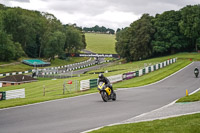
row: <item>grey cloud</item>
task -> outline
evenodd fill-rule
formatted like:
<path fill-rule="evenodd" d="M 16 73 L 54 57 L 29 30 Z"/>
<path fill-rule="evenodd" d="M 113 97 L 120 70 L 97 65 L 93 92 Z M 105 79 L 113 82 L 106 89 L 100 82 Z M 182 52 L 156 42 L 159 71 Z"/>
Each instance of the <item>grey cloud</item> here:
<path fill-rule="evenodd" d="M 22 2 L 22 3 L 26 2 L 27 3 L 31 1 L 29 0 L 0 0 L 0 4 L 6 5 L 7 6 L 11 6 L 11 3 L 10 2 L 14 1 L 18 2 Z"/>
<path fill-rule="evenodd" d="M 187 5 L 194 4 L 198 4 L 200 0 L 122 0 L 74 0 L 43 0 L 41 1 L 46 1 L 48 5 L 48 8 L 52 10 L 57 10 L 65 12 L 74 14 L 75 13 L 81 13 L 86 14 L 91 16 L 101 14 L 106 11 L 110 10 L 112 11 L 113 10 L 125 12 L 131 12 L 137 15 L 143 14 L 144 13 L 148 13 L 152 15 L 166 11 L 171 10 L 178 10 L 183 7 Z"/>
<path fill-rule="evenodd" d="M 21 2 L 25 2 L 29 3 L 31 1 L 29 0 L 6 0 L 8 1 L 12 1 Z"/>
<path fill-rule="evenodd" d="M 108 8 L 107 5 L 106 1 L 87 0 L 68 0 L 64 1 L 60 0 L 59 2 L 55 1 L 53 1 L 49 2 L 48 7 L 49 9 L 54 10 L 61 11 L 73 14 L 77 13 L 81 13 L 91 15 L 95 15 L 103 13 Z M 61 2 L 63 3 L 58 3 Z"/>
<path fill-rule="evenodd" d="M 138 0 L 123 0 L 123 2 L 120 0 L 109 0 L 109 2 L 112 2 L 117 8 L 119 10 L 127 12 L 134 12 L 135 14 L 139 14 L 148 13 L 153 15 L 159 13 L 161 13 L 165 11 L 172 10 L 178 10 L 183 7 L 187 5 L 191 5 L 198 4 L 199 2 L 199 0 Z"/>
<path fill-rule="evenodd" d="M 82 26 L 89 24 L 111 25 L 111 29 L 115 24 L 115 27 L 119 26 L 120 28 L 122 25 L 126 25 L 130 22 L 129 21 L 125 22 L 119 22 L 112 20 L 111 22 L 111 18 L 104 18 L 102 21 L 102 18 L 98 18 L 98 16 L 103 14 L 108 11 L 112 12 L 113 11 L 114 11 L 132 14 L 138 16 L 140 16 L 145 13 L 149 13 L 150 15 L 154 15 L 158 13 L 162 13 L 165 11 L 174 10 L 178 10 L 182 8 L 187 5 L 190 5 L 199 4 L 200 2 L 199 0 L 40 0 L 38 1 L 42 1 L 45 5 L 44 9 L 48 12 L 54 12 L 56 17 L 60 13 L 64 14 L 66 13 L 74 15 L 74 18 L 78 17 L 77 18 L 76 23 L 80 24 L 84 24 Z M 32 1 L 28 0 L 0 0 L 0 3 L 4 4 L 8 6 L 11 5 L 11 1 L 24 2 L 28 3 L 29 1 L 31 5 Z M 69 21 L 64 17 L 66 16 L 60 16 L 60 19 L 65 19 L 66 24 Z M 85 14 L 82 16 L 86 16 L 85 21 L 81 16 L 80 18 L 80 14 Z M 130 21 L 134 21 L 134 18 L 130 18 Z M 118 16 L 115 17 L 123 18 L 124 17 Z M 92 23 L 91 21 L 92 18 Z"/>

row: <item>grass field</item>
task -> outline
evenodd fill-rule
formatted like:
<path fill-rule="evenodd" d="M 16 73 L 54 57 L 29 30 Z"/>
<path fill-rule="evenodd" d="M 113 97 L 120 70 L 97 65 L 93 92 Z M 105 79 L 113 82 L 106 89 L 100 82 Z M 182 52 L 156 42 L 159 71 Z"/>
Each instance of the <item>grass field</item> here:
<path fill-rule="evenodd" d="M 95 53 L 103 53 L 112 54 L 116 54 L 115 49 L 115 35 L 103 34 L 87 33 L 85 34 L 86 38 L 86 41 L 87 45 L 86 49 Z"/>
<path fill-rule="evenodd" d="M 161 120 L 156 120 L 152 121 L 142 122 L 130 124 L 125 124 L 108 127 L 105 127 L 99 130 L 93 131 L 89 133 L 199 133 L 200 131 L 200 122 L 199 124 L 200 119 L 200 115 L 199 113 L 197 114 L 189 115 L 172 118 L 165 119 Z"/>
<path fill-rule="evenodd" d="M 82 77 L 77 77 L 65 79 L 49 80 L 42 80 L 37 82 L 24 84 L 16 86 L 12 86 L 1 88 L 0 87 L 0 91 L 4 91 L 18 89 L 25 88 L 26 90 L 26 98 L 24 99 L 16 99 L 10 100 L 0 101 L 0 108 L 10 107 L 12 106 L 21 105 L 39 102 L 45 101 L 62 98 L 69 97 L 86 94 L 86 93 L 90 93 L 97 92 L 96 88 L 92 89 L 88 91 L 80 92 L 75 90 L 69 93 L 70 92 L 66 92 L 63 96 L 62 92 L 63 84 L 64 82 L 68 82 L 68 80 L 72 80 L 72 81 L 76 80 L 78 81 L 82 80 L 89 79 L 97 78 L 99 76 L 96 74 L 84 74 L 80 76 Z M 177 63 L 175 63 L 171 65 L 151 73 L 145 75 L 140 77 L 125 81 L 114 84 L 114 88 L 130 87 L 137 86 L 138 86 L 151 83 L 159 80 L 169 75 L 185 66 L 190 63 L 192 62 L 187 59 L 178 59 Z M 140 65 L 144 64 L 145 62 L 153 64 L 167 60 L 168 58 L 181 56 L 185 55 L 186 58 L 190 57 L 196 60 L 199 55 L 200 54 L 192 54 L 192 56 L 189 56 L 189 53 L 182 53 L 184 54 L 179 54 L 171 56 L 169 56 L 142 61 L 137 62 L 118 65 L 114 65 L 113 68 L 116 67 L 116 69 L 120 68 L 125 68 L 128 70 L 120 70 L 107 73 L 104 75 L 109 76 L 118 74 L 122 74 L 123 72 L 127 72 L 132 69 L 133 70 L 134 70 L 138 69 Z M 43 88 L 45 86 L 46 90 L 56 90 L 57 88 L 57 91 L 47 93 L 46 96 L 43 96 Z M 69 85 L 68 87 L 66 86 L 69 90 Z M 107 69 L 106 67 L 105 70 Z M 73 90 L 73 86 L 72 89 Z"/>

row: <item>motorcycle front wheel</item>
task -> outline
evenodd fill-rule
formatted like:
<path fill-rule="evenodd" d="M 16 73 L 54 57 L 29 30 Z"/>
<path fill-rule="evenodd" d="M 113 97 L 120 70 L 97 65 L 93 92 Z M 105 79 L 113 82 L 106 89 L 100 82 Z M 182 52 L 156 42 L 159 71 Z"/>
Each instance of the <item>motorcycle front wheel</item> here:
<path fill-rule="evenodd" d="M 108 96 L 106 92 L 105 91 L 101 91 L 101 96 L 104 102 L 107 102 L 108 100 Z"/>

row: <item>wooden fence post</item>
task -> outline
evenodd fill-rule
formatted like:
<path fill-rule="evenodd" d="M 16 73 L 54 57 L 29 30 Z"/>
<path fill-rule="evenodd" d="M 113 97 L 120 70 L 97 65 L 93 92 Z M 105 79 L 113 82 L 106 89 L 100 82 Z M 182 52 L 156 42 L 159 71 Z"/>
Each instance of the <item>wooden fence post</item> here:
<path fill-rule="evenodd" d="M 63 84 L 63 96 L 65 93 L 65 81 Z"/>
<path fill-rule="evenodd" d="M 43 96 L 45 96 L 45 85 L 43 85 Z"/>

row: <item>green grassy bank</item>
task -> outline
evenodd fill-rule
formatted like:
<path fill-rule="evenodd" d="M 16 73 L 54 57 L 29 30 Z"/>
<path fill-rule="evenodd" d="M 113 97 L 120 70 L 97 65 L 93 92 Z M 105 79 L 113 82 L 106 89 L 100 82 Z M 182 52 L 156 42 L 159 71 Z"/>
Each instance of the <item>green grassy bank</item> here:
<path fill-rule="evenodd" d="M 197 114 L 189 115 L 172 118 L 165 119 L 161 120 L 156 120 L 152 121 L 142 122 L 130 124 L 126 124 L 108 127 L 105 127 L 99 130 L 93 131 L 90 133 L 198 133 L 200 130 L 200 122 L 199 124 L 200 119 L 200 115 L 199 113 Z"/>

